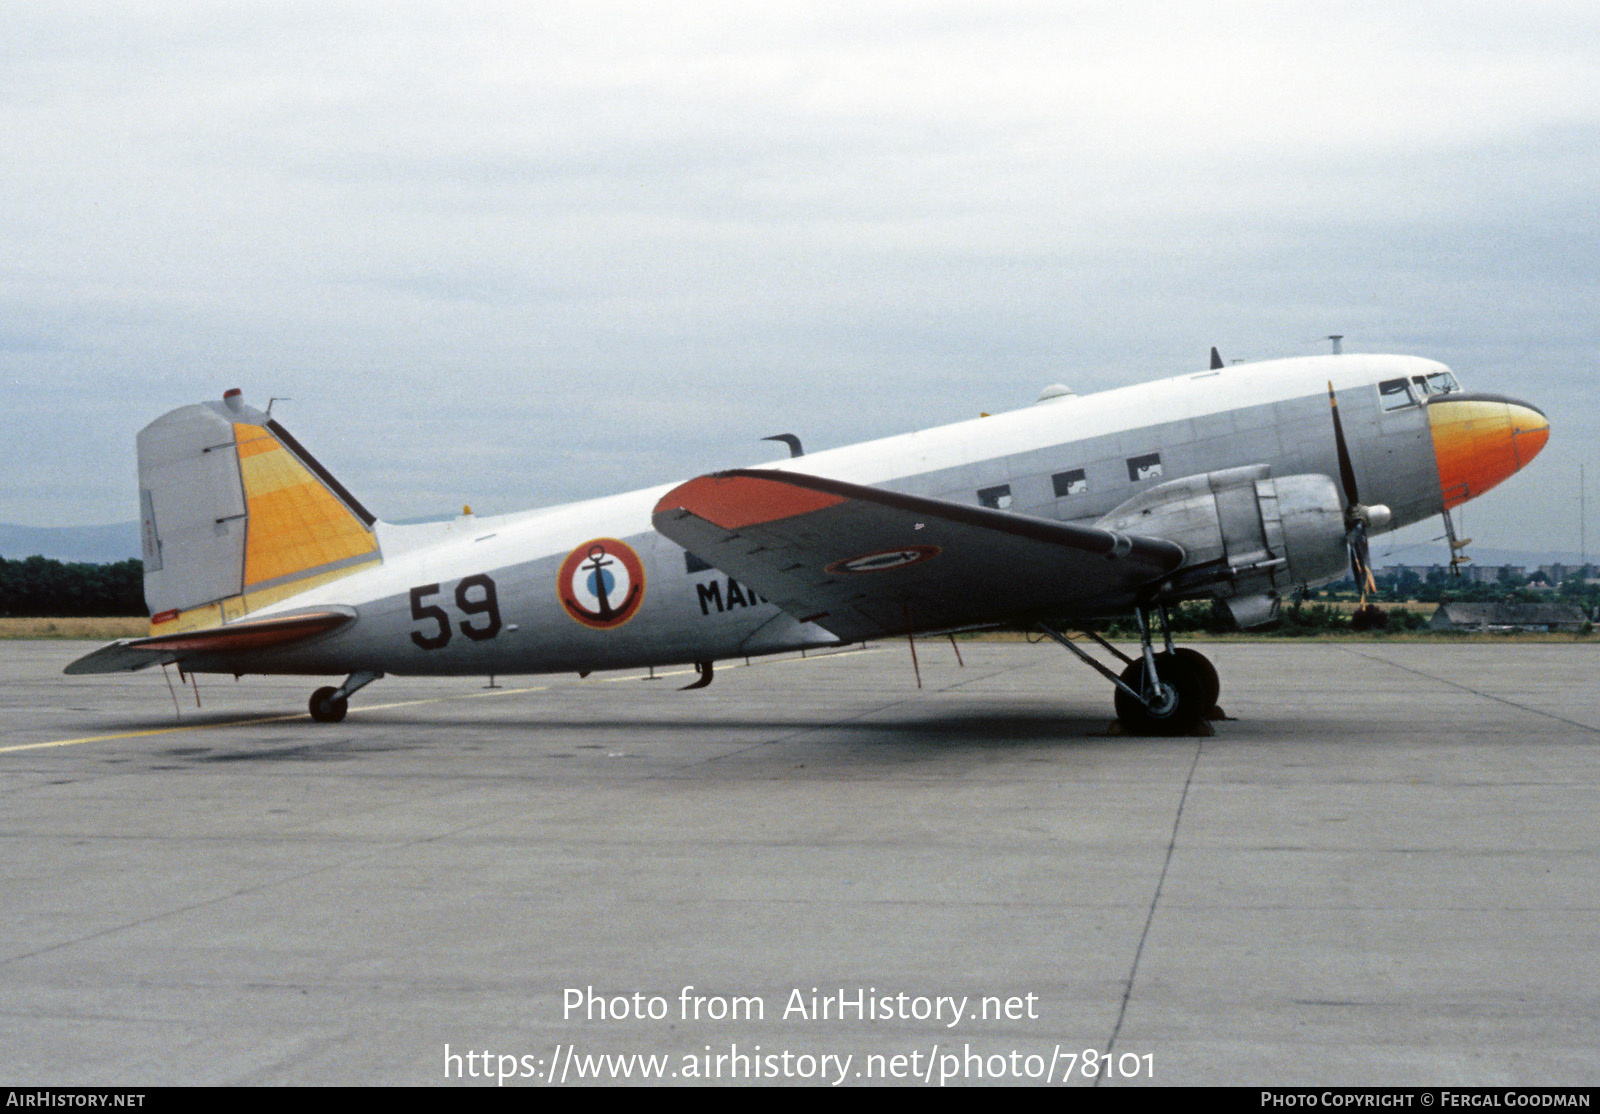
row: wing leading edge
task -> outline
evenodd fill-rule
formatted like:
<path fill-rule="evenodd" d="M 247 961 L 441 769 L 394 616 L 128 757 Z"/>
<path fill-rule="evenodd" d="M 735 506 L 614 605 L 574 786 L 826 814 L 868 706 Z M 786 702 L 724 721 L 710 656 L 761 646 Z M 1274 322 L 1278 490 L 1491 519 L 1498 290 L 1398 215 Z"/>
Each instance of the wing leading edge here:
<path fill-rule="evenodd" d="M 797 619 L 816 623 L 845 640 L 1009 622 L 1051 613 L 1108 614 L 1127 609 L 1142 586 L 1176 569 L 1186 559 L 1184 549 L 1173 542 L 898 493 L 821 477 L 763 469 L 740 469 L 698 477 L 671 490 L 654 508 L 653 523 L 660 533 L 758 592 Z"/>

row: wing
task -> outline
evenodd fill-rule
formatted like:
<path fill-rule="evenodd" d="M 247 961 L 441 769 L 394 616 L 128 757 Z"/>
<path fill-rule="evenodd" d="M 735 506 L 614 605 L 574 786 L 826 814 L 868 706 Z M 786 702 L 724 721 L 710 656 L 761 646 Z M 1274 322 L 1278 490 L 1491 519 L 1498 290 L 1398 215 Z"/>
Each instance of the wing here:
<path fill-rule="evenodd" d="M 68 674 L 104 673 L 138 670 L 151 665 L 181 662 L 190 657 L 204 655 L 209 658 L 271 649 L 306 640 L 342 628 L 355 620 L 353 609 L 340 608 L 237 622 L 221 626 L 114 642 L 72 662 L 63 671 Z"/>
<path fill-rule="evenodd" d="M 741 469 L 700 477 L 675 488 L 659 501 L 652 516 L 657 531 L 761 594 L 795 618 L 819 624 L 844 640 L 1017 621 L 1047 613 L 1110 614 L 1130 607 L 1140 587 L 1180 566 L 1186 554 L 1173 542 L 887 491 L 804 474 Z"/>

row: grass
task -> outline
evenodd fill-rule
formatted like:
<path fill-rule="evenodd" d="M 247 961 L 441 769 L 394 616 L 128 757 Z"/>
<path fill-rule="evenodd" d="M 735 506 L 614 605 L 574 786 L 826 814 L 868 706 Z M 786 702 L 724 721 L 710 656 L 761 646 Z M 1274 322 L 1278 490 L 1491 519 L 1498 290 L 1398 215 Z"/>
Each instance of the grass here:
<path fill-rule="evenodd" d="M 45 617 L 0 617 L 0 640 L 28 640 L 49 639 L 107 641 L 120 638 L 143 637 L 149 633 L 149 620 L 141 616 L 129 617 L 81 618 Z"/>

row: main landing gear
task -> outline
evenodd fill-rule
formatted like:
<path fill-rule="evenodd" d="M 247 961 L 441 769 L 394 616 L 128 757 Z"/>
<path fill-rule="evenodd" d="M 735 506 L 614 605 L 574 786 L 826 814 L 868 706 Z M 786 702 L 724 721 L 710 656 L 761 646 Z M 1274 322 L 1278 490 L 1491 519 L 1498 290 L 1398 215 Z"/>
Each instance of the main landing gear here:
<path fill-rule="evenodd" d="M 1159 610 L 1165 649 L 1155 653 L 1146 609 L 1135 609 L 1141 636 L 1141 656 L 1131 658 L 1090 630 L 1083 633 L 1126 665 L 1120 675 L 1090 656 L 1062 634 L 1041 622 L 1037 627 L 1114 683 L 1116 716 L 1130 734 L 1159 735 L 1187 734 L 1196 731 L 1204 721 L 1219 713 L 1220 678 L 1210 660 L 1193 649 L 1173 647 L 1165 608 Z"/>
<path fill-rule="evenodd" d="M 366 685 L 382 677 L 384 673 L 363 671 L 351 674 L 339 688 L 328 686 L 317 689 L 309 699 L 309 712 L 313 719 L 319 722 L 338 722 L 343 720 L 348 710 L 348 697 Z"/>

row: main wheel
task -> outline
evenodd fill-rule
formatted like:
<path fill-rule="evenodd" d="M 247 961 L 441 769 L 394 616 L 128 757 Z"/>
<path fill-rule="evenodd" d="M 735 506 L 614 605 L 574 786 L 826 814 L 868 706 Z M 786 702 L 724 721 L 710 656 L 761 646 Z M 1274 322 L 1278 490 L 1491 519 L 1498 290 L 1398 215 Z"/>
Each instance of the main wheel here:
<path fill-rule="evenodd" d="M 1388 613 L 1374 605 L 1368 604 L 1358 608 L 1351 616 L 1351 629 L 1356 631 L 1375 630 L 1386 630 L 1388 626 Z"/>
<path fill-rule="evenodd" d="M 348 699 L 338 695 L 338 689 L 331 687 L 321 687 L 313 693 L 309 701 L 309 710 L 313 719 L 320 722 L 338 722 L 344 719 L 348 709 Z"/>
<path fill-rule="evenodd" d="M 1181 647 L 1173 650 L 1170 656 L 1177 660 L 1178 668 L 1192 668 L 1200 678 L 1204 686 L 1206 706 L 1203 714 L 1209 714 L 1217 707 L 1220 696 L 1220 678 L 1214 665 L 1205 655 L 1191 648 Z M 1157 676 L 1165 676 L 1167 653 L 1157 655 Z"/>
<path fill-rule="evenodd" d="M 1209 666 L 1203 655 L 1190 651 L 1181 657 L 1178 652 L 1156 655 L 1156 689 L 1149 704 L 1134 698 L 1120 688 L 1115 689 L 1114 702 L 1118 718 L 1130 733 L 1142 735 L 1166 735 L 1187 733 L 1195 728 L 1215 703 L 1204 672 L 1193 659 L 1197 658 Z M 1145 694 L 1145 664 L 1142 658 L 1129 665 L 1120 677 L 1123 683 L 1140 694 Z"/>

